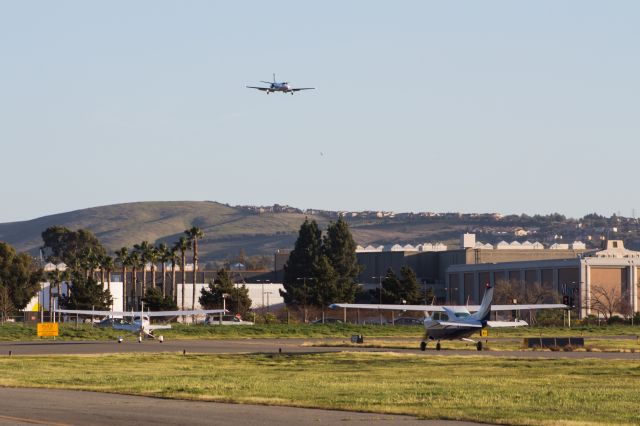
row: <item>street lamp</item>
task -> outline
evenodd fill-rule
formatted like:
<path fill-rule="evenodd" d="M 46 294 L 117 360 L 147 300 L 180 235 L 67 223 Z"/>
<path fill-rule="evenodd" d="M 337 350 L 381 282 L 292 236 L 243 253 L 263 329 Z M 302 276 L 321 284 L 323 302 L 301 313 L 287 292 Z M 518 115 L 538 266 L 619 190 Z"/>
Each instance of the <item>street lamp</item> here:
<path fill-rule="evenodd" d="M 222 294 L 223 302 L 223 311 L 226 311 L 226 299 L 229 298 L 230 298 L 230 294 L 226 293 L 224 293 Z"/>
<path fill-rule="evenodd" d="M 269 312 L 270 308 L 269 295 L 274 293 L 270 292 L 267 292 L 265 293 L 267 296 L 267 312 Z"/>
<path fill-rule="evenodd" d="M 265 299 L 264 294 L 265 296 L 264 284 L 266 283 L 270 283 L 270 280 L 256 280 L 256 282 L 261 283 L 262 287 L 261 289 L 262 303 L 262 309 L 264 313 L 265 305 Z"/>

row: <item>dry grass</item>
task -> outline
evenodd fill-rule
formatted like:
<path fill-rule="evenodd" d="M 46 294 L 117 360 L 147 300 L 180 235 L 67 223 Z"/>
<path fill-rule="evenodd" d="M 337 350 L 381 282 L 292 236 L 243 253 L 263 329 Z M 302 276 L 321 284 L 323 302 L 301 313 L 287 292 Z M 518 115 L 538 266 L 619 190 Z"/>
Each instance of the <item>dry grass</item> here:
<path fill-rule="evenodd" d="M 435 419 L 450 419 L 509 424 L 570 424 L 574 425 L 607 424 L 640 424 L 640 415 L 637 409 L 637 397 L 640 391 L 640 361 L 586 359 L 582 360 L 520 359 L 475 357 L 433 357 L 380 353 L 341 353 L 306 355 L 210 355 L 138 354 L 93 356 L 0 357 L 0 385 L 78 389 L 188 399 L 326 408 L 387 413 L 400 413 Z"/>

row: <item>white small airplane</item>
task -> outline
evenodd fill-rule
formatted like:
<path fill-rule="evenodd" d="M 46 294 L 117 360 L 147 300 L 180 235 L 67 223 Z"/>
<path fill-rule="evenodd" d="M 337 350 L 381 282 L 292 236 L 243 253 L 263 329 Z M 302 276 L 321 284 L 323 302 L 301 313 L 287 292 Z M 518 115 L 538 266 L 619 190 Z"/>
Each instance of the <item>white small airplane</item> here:
<path fill-rule="evenodd" d="M 289 82 L 276 82 L 275 72 L 273 75 L 273 82 L 261 81 L 263 83 L 269 84 L 269 87 L 246 86 L 247 88 L 251 88 L 266 92 L 268 95 L 272 92 L 290 93 L 292 96 L 296 91 L 307 90 L 311 90 L 316 89 L 312 87 L 302 88 L 292 88 Z"/>
<path fill-rule="evenodd" d="M 425 337 L 420 346 L 421 351 L 425 351 L 429 340 L 436 341 L 436 351 L 441 349 L 440 340 L 450 340 L 459 339 L 472 342 L 476 345 L 477 350 L 482 350 L 482 342 L 469 339 L 472 334 L 487 327 L 516 327 L 529 325 L 524 320 L 507 321 L 490 321 L 490 312 L 495 311 L 533 310 L 538 309 L 567 309 L 568 305 L 560 304 L 531 304 L 491 305 L 494 288 L 487 284 L 481 305 L 465 306 L 408 305 L 368 304 L 343 304 L 339 303 L 329 306 L 333 308 L 347 308 L 410 311 L 421 311 L 425 313 L 424 323 L 425 331 Z"/>
<path fill-rule="evenodd" d="M 129 332 L 138 333 L 140 337 L 145 336 L 155 338 L 153 332 L 156 330 L 167 329 L 171 329 L 171 325 L 167 324 L 163 325 L 150 323 L 150 317 L 172 317 L 192 315 L 224 314 L 228 312 L 224 309 L 206 310 L 187 310 L 165 311 L 144 311 L 144 306 L 140 312 L 136 312 L 80 310 L 57 309 L 57 312 L 63 314 L 91 316 L 104 316 L 112 318 L 131 318 L 131 322 L 113 323 L 112 328 L 118 330 L 131 331 Z"/>

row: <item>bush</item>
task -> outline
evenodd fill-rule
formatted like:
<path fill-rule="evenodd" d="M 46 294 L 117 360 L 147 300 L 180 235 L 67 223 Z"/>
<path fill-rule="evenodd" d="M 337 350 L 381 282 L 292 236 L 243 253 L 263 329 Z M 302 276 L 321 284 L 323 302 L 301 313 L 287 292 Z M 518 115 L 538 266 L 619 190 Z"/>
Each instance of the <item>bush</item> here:
<path fill-rule="evenodd" d="M 270 312 L 268 312 L 263 315 L 260 315 L 256 314 L 254 323 L 257 324 L 280 324 L 280 322 L 274 313 Z"/>
<path fill-rule="evenodd" d="M 622 324 L 625 322 L 624 319 L 619 316 L 615 315 L 613 315 L 607 320 L 607 324 L 611 325 L 614 324 Z"/>

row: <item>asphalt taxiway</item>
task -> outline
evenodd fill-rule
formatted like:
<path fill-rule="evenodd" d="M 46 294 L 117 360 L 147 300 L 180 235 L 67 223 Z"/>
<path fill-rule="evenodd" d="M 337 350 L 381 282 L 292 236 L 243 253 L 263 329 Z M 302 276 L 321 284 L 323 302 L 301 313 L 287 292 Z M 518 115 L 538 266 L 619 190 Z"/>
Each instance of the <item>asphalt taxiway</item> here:
<path fill-rule="evenodd" d="M 198 426 L 210 425 L 233 426 L 244 425 L 248 426 L 313 425 L 353 424 L 368 425 L 434 426 L 439 425 L 471 426 L 478 424 L 466 422 L 427 421 L 407 416 L 299 408 L 276 406 L 268 406 L 176 400 L 90 392 L 44 389 L 0 388 L 0 425 L 53 425 L 57 426 L 78 425 L 110 426 L 120 424 L 143 425 L 183 425 Z"/>
<path fill-rule="evenodd" d="M 426 356 L 494 356 L 524 358 L 558 358 L 575 359 L 588 358 L 611 359 L 640 359 L 640 351 L 632 352 L 538 351 L 451 350 L 445 349 L 440 351 L 430 348 L 423 353 L 417 349 L 371 348 L 356 346 L 343 347 L 321 346 L 327 339 L 243 339 L 221 340 L 175 340 L 165 339 L 163 343 L 152 340 L 146 340 L 140 343 L 133 337 L 120 342 L 114 341 L 52 341 L 0 342 L 0 356 L 46 355 L 106 354 L 129 353 L 168 353 L 191 354 L 260 353 L 317 353 L 351 351 L 411 353 Z"/>

